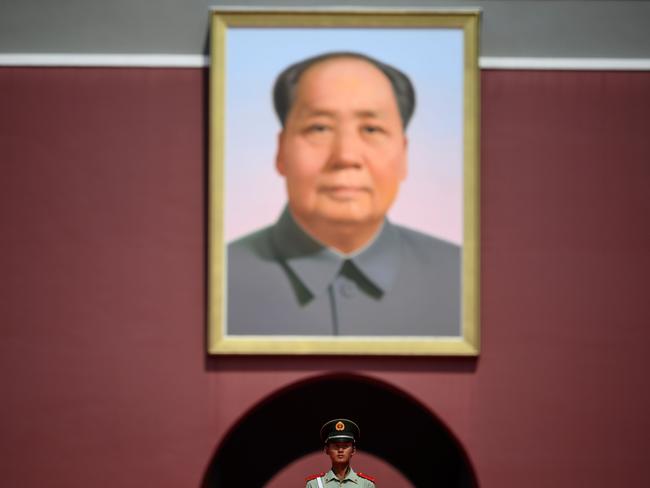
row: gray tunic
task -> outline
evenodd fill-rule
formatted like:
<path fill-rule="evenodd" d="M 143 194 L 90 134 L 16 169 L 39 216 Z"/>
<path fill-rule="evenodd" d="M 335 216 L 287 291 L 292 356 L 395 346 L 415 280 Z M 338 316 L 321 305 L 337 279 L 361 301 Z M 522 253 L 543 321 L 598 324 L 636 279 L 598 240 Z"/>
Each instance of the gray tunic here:
<path fill-rule="evenodd" d="M 231 335 L 351 335 L 460 336 L 460 250 L 458 246 L 391 223 L 386 220 L 377 238 L 360 253 L 347 258 L 317 243 L 296 224 L 289 211 L 285 209 L 277 223 L 233 242 L 228 246 L 227 333 Z"/>

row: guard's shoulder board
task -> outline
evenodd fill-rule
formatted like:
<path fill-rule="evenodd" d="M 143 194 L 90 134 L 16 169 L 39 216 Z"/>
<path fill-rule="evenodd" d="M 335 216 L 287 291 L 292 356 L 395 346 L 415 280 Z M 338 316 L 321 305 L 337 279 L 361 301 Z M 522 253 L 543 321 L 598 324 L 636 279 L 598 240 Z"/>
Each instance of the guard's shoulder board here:
<path fill-rule="evenodd" d="M 309 476 L 305 478 L 305 481 L 310 481 L 316 479 L 316 478 L 324 476 L 326 474 L 323 472 L 319 473 L 317 473 Z"/>
<path fill-rule="evenodd" d="M 374 483 L 376 479 L 374 477 L 370 476 L 367 474 L 360 472 L 357 473 L 358 476 L 373 482 Z"/>

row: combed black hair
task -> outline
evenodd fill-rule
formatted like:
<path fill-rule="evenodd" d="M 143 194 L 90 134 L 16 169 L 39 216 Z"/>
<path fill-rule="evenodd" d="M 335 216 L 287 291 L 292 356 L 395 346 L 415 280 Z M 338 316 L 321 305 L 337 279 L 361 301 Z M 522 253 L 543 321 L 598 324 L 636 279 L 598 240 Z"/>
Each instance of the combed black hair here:
<path fill-rule="evenodd" d="M 396 68 L 363 54 L 343 51 L 326 53 L 305 59 L 289 66 L 278 75 L 273 88 L 273 99 L 275 110 L 282 125 L 284 126 L 286 119 L 294 101 L 296 88 L 301 76 L 307 69 L 316 64 L 330 59 L 341 58 L 353 58 L 363 60 L 371 64 L 381 71 L 390 81 L 396 99 L 403 126 L 405 130 L 415 110 L 415 90 L 408 76 Z"/>

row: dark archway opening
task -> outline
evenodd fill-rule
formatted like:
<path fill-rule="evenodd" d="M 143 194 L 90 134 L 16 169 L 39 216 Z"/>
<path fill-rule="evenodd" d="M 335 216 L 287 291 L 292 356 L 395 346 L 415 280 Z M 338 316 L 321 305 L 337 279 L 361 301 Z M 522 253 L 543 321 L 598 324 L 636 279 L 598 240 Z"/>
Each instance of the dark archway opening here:
<path fill-rule="evenodd" d="M 229 487 L 260 488 L 286 465 L 307 454 L 322 449 L 317 435 L 320 427 L 327 420 L 337 417 L 356 419 L 363 430 L 359 448 L 389 462 L 417 487 L 456 488 L 476 488 L 477 481 L 468 459 L 459 443 L 435 416 L 415 400 L 392 386 L 373 379 L 350 375 L 329 375 L 312 379 L 290 386 L 267 399 L 252 410 L 232 429 L 217 450 L 204 478 L 203 488 Z M 274 440 L 283 440 L 281 449 Z"/>

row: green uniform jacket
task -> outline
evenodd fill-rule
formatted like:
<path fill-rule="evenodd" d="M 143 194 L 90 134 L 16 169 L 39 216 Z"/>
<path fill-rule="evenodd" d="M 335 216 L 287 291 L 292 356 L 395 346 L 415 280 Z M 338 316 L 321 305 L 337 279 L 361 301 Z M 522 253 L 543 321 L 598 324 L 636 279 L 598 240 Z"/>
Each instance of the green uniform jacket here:
<path fill-rule="evenodd" d="M 338 479 L 332 470 L 328 471 L 321 479 L 324 488 L 337 488 L 341 487 L 350 488 L 375 488 L 375 483 L 366 478 L 359 476 L 351 467 L 343 480 Z M 305 488 L 319 488 L 317 478 L 308 481 Z"/>

